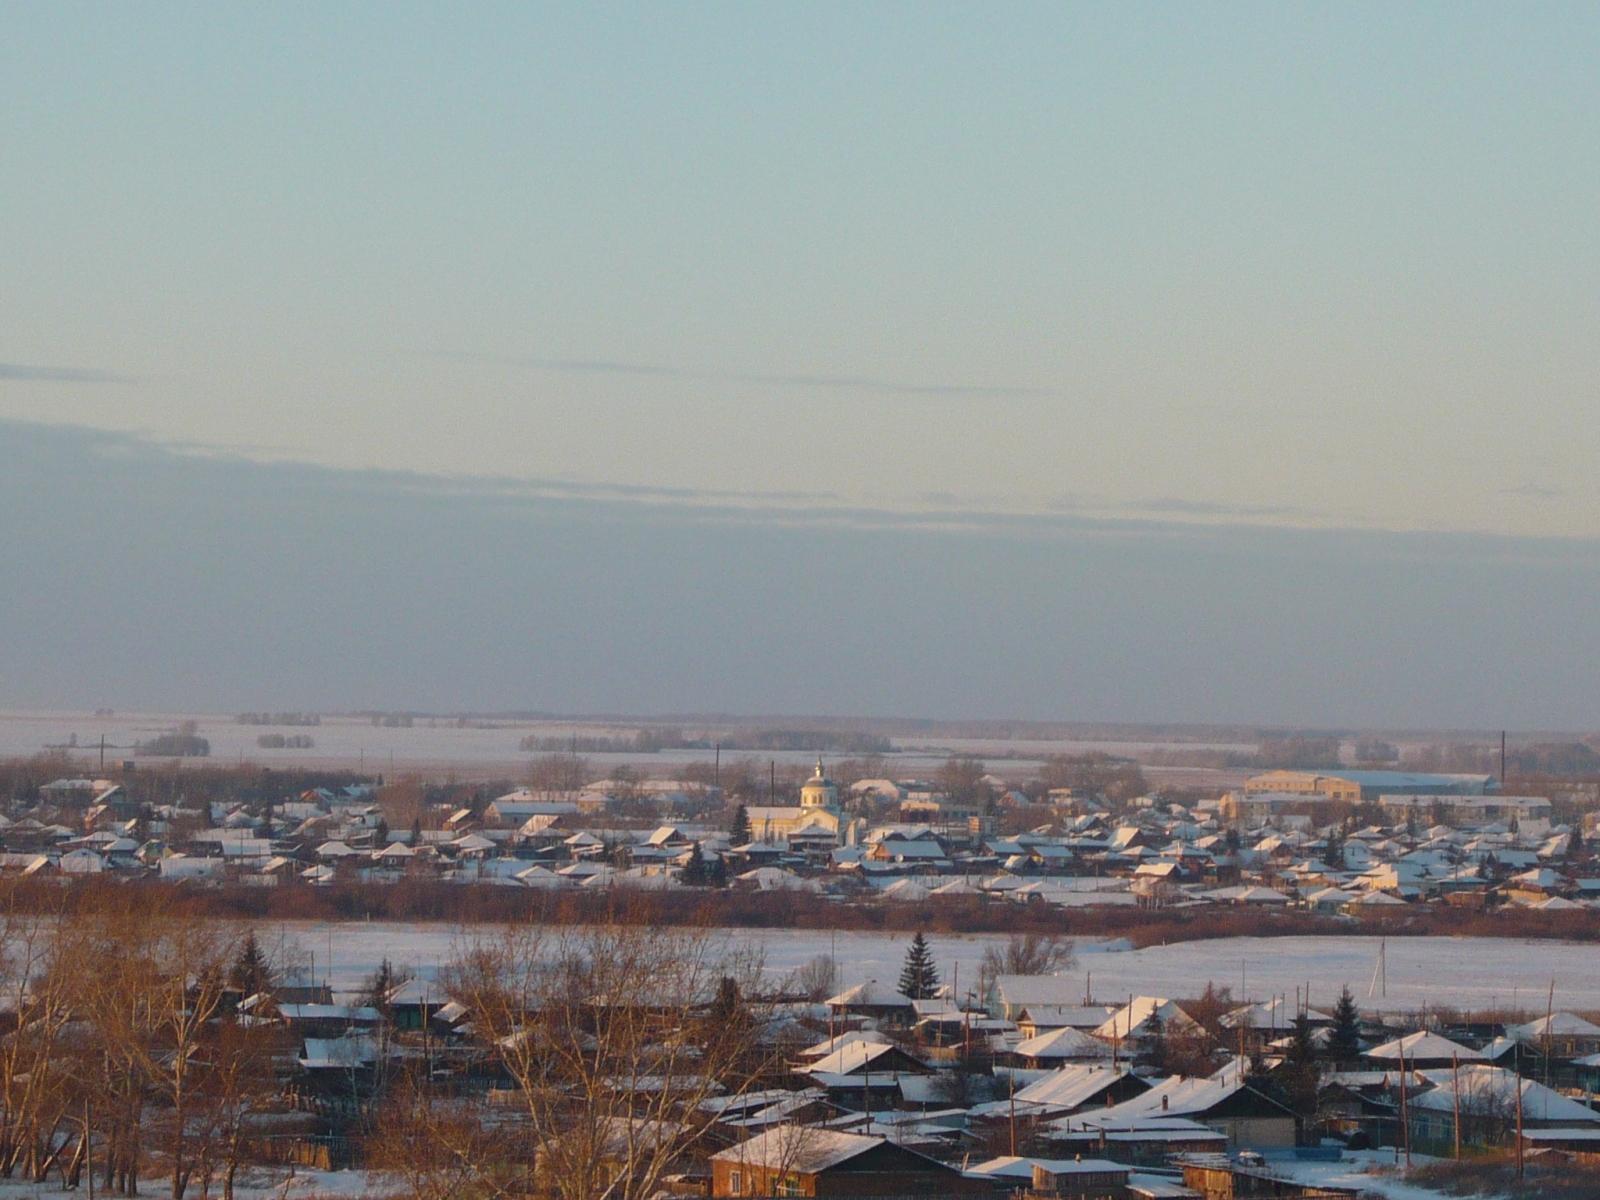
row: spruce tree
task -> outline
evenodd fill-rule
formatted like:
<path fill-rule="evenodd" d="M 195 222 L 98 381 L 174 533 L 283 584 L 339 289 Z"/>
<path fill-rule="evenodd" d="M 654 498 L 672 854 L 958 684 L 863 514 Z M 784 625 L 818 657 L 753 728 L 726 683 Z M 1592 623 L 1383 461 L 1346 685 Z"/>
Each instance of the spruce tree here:
<path fill-rule="evenodd" d="M 1165 1072 L 1168 1056 L 1168 1049 L 1165 1033 L 1165 1023 L 1158 1009 L 1152 1011 L 1144 1023 L 1144 1032 L 1140 1040 L 1140 1048 L 1136 1058 L 1136 1064 Z"/>
<path fill-rule="evenodd" d="M 730 838 L 732 845 L 739 846 L 747 844 L 751 841 L 752 833 L 746 805 L 740 804 L 736 810 L 730 831 Z"/>
<path fill-rule="evenodd" d="M 728 885 L 728 875 L 726 861 L 718 854 L 711 857 L 706 866 L 706 882 L 709 887 L 720 889 L 725 889 Z"/>
<path fill-rule="evenodd" d="M 912 999 L 927 999 L 933 996 L 938 987 L 939 981 L 931 950 L 923 933 L 918 930 L 908 948 L 898 987 L 900 993 Z"/>
<path fill-rule="evenodd" d="M 1348 985 L 1342 990 L 1333 1012 L 1333 1024 L 1327 1048 L 1328 1056 L 1337 1064 L 1354 1063 L 1360 1056 L 1360 1014 Z"/>
<path fill-rule="evenodd" d="M 1281 1072 L 1283 1085 L 1293 1108 L 1304 1117 L 1314 1114 L 1317 1106 L 1320 1077 L 1316 1061 L 1316 1049 L 1309 1017 L 1303 1013 L 1294 1018 L 1289 1044 Z"/>
<path fill-rule="evenodd" d="M 1324 861 L 1335 870 L 1345 870 L 1345 840 L 1343 834 L 1336 828 L 1329 833 L 1327 840 L 1327 846 L 1324 856 Z"/>
<path fill-rule="evenodd" d="M 681 870 L 680 881 L 687 886 L 702 887 L 708 883 L 707 867 L 701 850 L 700 843 L 692 843 L 689 859 Z"/>
<path fill-rule="evenodd" d="M 272 984 L 272 974 L 270 965 L 252 929 L 250 930 L 229 973 L 229 983 L 246 997 L 269 990 Z"/>

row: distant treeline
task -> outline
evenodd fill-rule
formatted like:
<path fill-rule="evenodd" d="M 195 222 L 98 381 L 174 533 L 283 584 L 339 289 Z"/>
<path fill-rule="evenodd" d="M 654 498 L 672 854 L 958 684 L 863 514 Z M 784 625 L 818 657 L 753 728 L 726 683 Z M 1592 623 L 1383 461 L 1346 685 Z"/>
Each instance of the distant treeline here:
<path fill-rule="evenodd" d="M 192 733 L 172 732 L 162 734 L 145 741 L 138 742 L 135 747 L 136 754 L 156 757 L 207 757 L 211 754 L 209 740 Z"/>
<path fill-rule="evenodd" d="M 267 726 L 289 726 L 293 727 L 320 726 L 321 718 L 319 714 L 304 712 L 245 712 L 239 714 L 236 719 L 237 724 Z"/>
<path fill-rule="evenodd" d="M 890 753 L 894 748 L 892 740 L 886 736 L 856 731 L 761 729 L 734 730 L 720 742 L 724 749 L 762 751 L 780 751 L 861 755 Z"/>
<path fill-rule="evenodd" d="M 686 744 L 680 735 L 675 736 L 655 730 L 641 729 L 632 734 L 606 735 L 570 735 L 565 737 L 548 735 L 528 735 L 519 740 L 519 749 L 528 752 L 553 753 L 654 753 L 664 749 L 682 748 Z"/>
<path fill-rule="evenodd" d="M 1386 739 L 1365 736 L 1354 741 L 1351 755 L 1345 756 L 1343 740 L 1336 735 L 1284 735 L 1262 740 L 1255 752 L 1226 750 L 1168 749 L 1149 751 L 1140 757 L 1153 765 L 1255 770 L 1282 769 L 1330 770 L 1365 767 L 1396 768 L 1411 771 L 1498 775 L 1501 766 L 1499 742 L 1457 742 L 1413 744 L 1403 748 Z M 1592 741 L 1513 743 L 1507 749 L 1505 766 L 1508 778 L 1600 779 L 1600 752 Z"/>
<path fill-rule="evenodd" d="M 279 734 L 264 734 L 257 737 L 256 743 L 259 748 L 268 749 L 309 749 L 314 747 L 314 740 L 310 735 L 300 734 L 289 735 Z"/>
<path fill-rule="evenodd" d="M 681 729 L 667 727 L 645 727 L 628 734 L 559 736 L 532 734 L 520 739 L 519 749 L 526 752 L 619 753 L 654 753 L 666 750 L 688 750 L 709 751 L 719 746 L 725 751 L 797 752 L 854 755 L 884 754 L 893 751 L 892 739 L 874 734 L 845 731 L 762 729 L 735 730 L 719 739 L 685 737 Z"/>

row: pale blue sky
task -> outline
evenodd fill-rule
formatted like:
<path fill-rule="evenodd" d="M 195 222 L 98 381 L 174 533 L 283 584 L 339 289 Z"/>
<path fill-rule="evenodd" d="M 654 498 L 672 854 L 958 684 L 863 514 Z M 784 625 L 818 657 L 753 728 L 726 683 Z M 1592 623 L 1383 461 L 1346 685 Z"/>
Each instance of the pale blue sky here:
<path fill-rule="evenodd" d="M 1449 4 L 1009 5 L 7 5 L 0 71 L 5 206 L 0 363 L 91 369 L 138 381 L 93 387 L 11 379 L 0 384 L 5 414 L 130 429 L 333 464 L 826 492 L 901 507 L 932 491 L 1003 509 L 1140 507 L 1175 499 L 1245 516 L 1323 524 L 1598 534 L 1593 401 L 1599 371 L 1600 7 Z M 687 374 L 557 369 L 525 364 L 574 362 L 672 368 Z M 896 388 L 995 388 L 952 395 Z"/>
<path fill-rule="evenodd" d="M 323 467 L 493 478 L 547 498 L 636 497 L 757 509 L 770 527 L 947 528 L 980 512 L 1014 532 L 1068 519 L 1595 539 L 1600 536 L 1600 336 L 1600 5 L 1392 4 L 217 5 L 5 3 L 0 48 L 0 439 L 36 421 L 140 434 L 148 441 Z M 1199 690 L 1106 704 L 1124 716 L 1207 718 Z M 897 707 L 963 708 L 957 680 L 946 695 L 905 682 Z M 1195 560 L 1176 560 L 1151 583 L 1182 591 Z M 1552 703 L 1576 719 L 1594 696 L 1571 690 Z M 1016 703 L 1055 713 L 1048 689 L 1021 690 Z M 1251 674 L 1240 666 L 1238 716 L 1248 716 Z"/>

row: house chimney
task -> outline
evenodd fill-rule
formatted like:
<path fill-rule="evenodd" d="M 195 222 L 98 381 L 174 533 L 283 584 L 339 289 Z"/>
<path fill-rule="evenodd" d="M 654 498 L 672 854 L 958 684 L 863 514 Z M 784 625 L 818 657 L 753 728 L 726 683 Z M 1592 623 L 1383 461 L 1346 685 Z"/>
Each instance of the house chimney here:
<path fill-rule="evenodd" d="M 1167 1095 L 1163 1095 L 1161 1099 L 1161 1108 L 1163 1112 L 1168 1111 L 1169 1102 L 1169 1098 Z"/>

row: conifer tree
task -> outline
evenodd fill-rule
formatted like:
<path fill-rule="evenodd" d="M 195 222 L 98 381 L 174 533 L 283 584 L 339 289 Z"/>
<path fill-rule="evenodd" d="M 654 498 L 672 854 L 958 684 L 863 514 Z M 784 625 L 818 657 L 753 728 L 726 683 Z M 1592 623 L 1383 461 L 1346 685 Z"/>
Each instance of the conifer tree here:
<path fill-rule="evenodd" d="M 908 948 L 898 987 L 900 993 L 912 999 L 927 999 L 932 997 L 938 988 L 939 981 L 931 950 L 923 933 L 918 930 Z"/>
<path fill-rule="evenodd" d="M 1302 1115 L 1310 1115 L 1316 1112 L 1320 1078 L 1316 1057 L 1316 1049 L 1309 1017 L 1302 1013 L 1295 1017 L 1281 1073 L 1283 1086 L 1293 1108 Z"/>
<path fill-rule="evenodd" d="M 254 932 L 249 930 L 229 974 L 229 984 L 240 991 L 246 997 L 271 989 L 272 981 L 272 971 L 266 956 L 262 950 Z"/>
<path fill-rule="evenodd" d="M 709 887 L 720 889 L 725 889 L 728 885 L 728 874 L 726 860 L 718 853 L 710 859 L 706 866 L 706 882 Z"/>
<path fill-rule="evenodd" d="M 1337 1064 L 1353 1063 L 1360 1056 L 1360 1014 L 1349 986 L 1344 986 L 1333 1012 L 1333 1023 L 1327 1049 L 1329 1057 Z"/>
<path fill-rule="evenodd" d="M 689 859 L 681 870 L 680 879 L 684 885 L 703 888 L 708 882 L 707 866 L 699 842 L 694 842 L 691 847 Z"/>
<path fill-rule="evenodd" d="M 745 805 L 740 804 L 736 810 L 730 831 L 730 838 L 732 845 L 737 846 L 748 844 L 752 836 L 748 813 Z"/>
<path fill-rule="evenodd" d="M 1341 831 L 1336 828 L 1329 833 L 1327 840 L 1327 847 L 1323 857 L 1325 862 L 1335 870 L 1345 870 L 1345 840 Z"/>
<path fill-rule="evenodd" d="M 1144 1023 L 1144 1031 L 1136 1061 L 1140 1065 L 1163 1071 L 1167 1068 L 1168 1049 L 1165 1033 L 1165 1022 L 1159 1010 L 1154 1009 Z"/>

